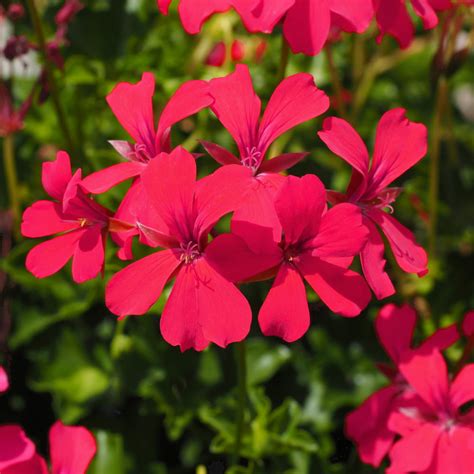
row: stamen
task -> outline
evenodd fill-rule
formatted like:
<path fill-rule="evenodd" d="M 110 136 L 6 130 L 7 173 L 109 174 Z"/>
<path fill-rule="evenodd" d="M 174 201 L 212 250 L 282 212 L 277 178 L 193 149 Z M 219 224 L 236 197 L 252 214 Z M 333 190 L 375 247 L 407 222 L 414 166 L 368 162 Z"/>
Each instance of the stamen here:
<path fill-rule="evenodd" d="M 241 160 L 242 164 L 250 169 L 255 172 L 257 169 L 260 163 L 260 159 L 262 155 L 263 154 L 259 151 L 258 151 L 256 147 L 252 147 L 252 148 L 247 147 L 246 150 L 247 156 L 243 157 Z"/>
<path fill-rule="evenodd" d="M 134 149 L 129 154 L 129 158 L 135 161 L 138 161 L 143 163 L 147 163 L 150 161 L 151 157 L 149 153 L 148 152 L 146 145 L 141 143 L 138 143 L 134 145 Z"/>
<path fill-rule="evenodd" d="M 180 246 L 182 253 L 180 257 L 180 261 L 186 263 L 184 264 L 188 264 L 200 256 L 200 253 L 198 244 L 194 242 L 189 242 L 186 244 L 181 244 Z"/>

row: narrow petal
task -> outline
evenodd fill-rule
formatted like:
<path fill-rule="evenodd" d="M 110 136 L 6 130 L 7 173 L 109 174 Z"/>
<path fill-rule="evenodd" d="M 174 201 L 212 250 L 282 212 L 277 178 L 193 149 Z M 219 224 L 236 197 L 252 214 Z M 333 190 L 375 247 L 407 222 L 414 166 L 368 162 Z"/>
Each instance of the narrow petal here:
<path fill-rule="evenodd" d="M 87 191 L 94 194 L 100 194 L 105 192 L 120 183 L 135 176 L 139 176 L 146 167 L 144 163 L 133 161 L 129 161 L 120 163 L 98 171 L 91 174 L 83 179 L 80 185 Z"/>
<path fill-rule="evenodd" d="M 241 17 L 244 24 L 247 30 L 252 33 L 260 32 L 265 33 L 271 33 L 276 25 L 287 11 L 293 4 L 295 0 L 280 0 L 277 2 L 264 0 L 255 2 L 255 0 L 232 0 L 232 4 Z"/>
<path fill-rule="evenodd" d="M 377 128 L 374 155 L 369 178 L 369 188 L 372 195 L 376 195 L 406 171 L 412 167 L 426 155 L 427 149 L 427 129 L 425 125 L 409 121 L 406 116 L 406 111 L 400 107 L 386 112 L 382 117 Z"/>
<path fill-rule="evenodd" d="M 361 33 L 365 31 L 371 22 L 374 15 L 373 0 L 360 0 L 356 2 L 342 2 L 338 0 L 330 0 L 330 6 L 332 22 L 342 29 L 347 32 Z"/>
<path fill-rule="evenodd" d="M 299 73 L 284 79 L 278 86 L 273 93 L 268 103 L 259 128 L 259 144 L 258 149 L 264 154 L 272 142 L 287 131 L 302 123 L 314 118 L 325 112 L 329 107 L 329 98 L 324 92 L 315 86 L 313 75 L 305 73 Z"/>
<path fill-rule="evenodd" d="M 209 106 L 213 100 L 209 93 L 209 85 L 206 81 L 198 80 L 193 80 L 185 83 L 180 86 L 170 99 L 162 111 L 158 124 L 158 129 L 156 139 L 156 150 L 167 151 L 167 145 L 171 128 L 175 124 Z M 181 0 L 180 7 L 185 3 Z"/>
<path fill-rule="evenodd" d="M 282 186 L 275 200 L 275 208 L 284 232 L 286 242 L 291 244 L 307 240 L 316 236 L 318 231 L 322 215 L 326 207 L 326 192 L 322 183 L 315 175 L 306 175 L 301 178 L 291 176 L 287 177 L 286 181 Z"/>
<path fill-rule="evenodd" d="M 20 426 L 14 425 L 4 425 L 0 427 L 0 472 L 12 465 L 26 461 L 32 458 L 35 453 L 35 446 L 28 438 Z"/>
<path fill-rule="evenodd" d="M 457 409 L 466 403 L 474 400 L 474 362 L 463 367 L 452 383 L 450 389 L 450 396 L 453 406 Z"/>
<path fill-rule="evenodd" d="M 203 24 L 209 17 L 216 13 L 227 11 L 231 6 L 231 0 L 181 0 L 178 9 L 183 26 L 187 33 L 192 34 L 196 34 L 200 32 Z"/>
<path fill-rule="evenodd" d="M 86 230 L 78 241 L 74 251 L 72 269 L 73 280 L 77 283 L 81 283 L 94 278 L 103 270 L 104 262 L 104 248 L 105 244 L 104 239 L 103 230 L 100 225 L 95 225 L 85 229 Z"/>
<path fill-rule="evenodd" d="M 63 221 L 62 209 L 60 204 L 55 202 L 42 200 L 36 202 L 25 210 L 23 214 L 23 219 L 21 225 L 21 232 L 23 236 L 33 238 L 48 236 L 74 229 L 78 227 L 80 223 L 67 222 Z"/>
<path fill-rule="evenodd" d="M 264 335 L 280 337 L 287 342 L 293 342 L 300 338 L 307 332 L 310 322 L 310 316 L 304 283 L 298 271 L 291 265 L 284 263 L 280 268 L 272 287 L 265 300 L 260 310 L 258 318 L 260 327 Z"/>
<path fill-rule="evenodd" d="M 329 35 L 331 20 L 328 0 L 323 0 L 317 1 L 311 0 L 296 0 L 294 5 L 288 12 L 285 17 L 283 29 L 285 38 L 289 44 L 293 53 L 302 53 L 308 55 L 317 55 L 323 48 Z"/>
<path fill-rule="evenodd" d="M 380 33 L 376 40 L 380 43 L 386 34 L 393 36 L 397 41 L 401 48 L 407 48 L 412 42 L 414 35 L 414 28 L 405 3 L 398 0 L 375 0 L 374 4 L 376 9 L 376 18 Z"/>
<path fill-rule="evenodd" d="M 140 315 L 145 314 L 158 299 L 162 292 L 165 285 L 180 264 L 179 257 L 171 250 L 162 251 L 154 253 L 137 261 L 126 267 L 111 278 L 106 287 L 106 304 L 110 311 L 118 316 L 135 315 Z"/>
<path fill-rule="evenodd" d="M 303 275 L 305 279 L 311 286 L 321 299 L 333 312 L 346 317 L 353 317 L 359 315 L 362 310 L 367 306 L 371 298 L 371 293 L 364 279 L 357 273 L 342 267 L 333 264 L 312 256 L 305 254 L 296 260 L 296 265 Z"/>
<path fill-rule="evenodd" d="M 8 390 L 9 386 L 9 382 L 7 374 L 5 370 L 1 365 L 0 368 L 0 393 L 6 392 Z"/>
<path fill-rule="evenodd" d="M 359 455 L 362 461 L 375 467 L 379 466 L 383 458 L 387 455 L 394 441 L 395 435 L 387 426 L 388 417 L 392 409 L 392 403 L 397 394 L 398 390 L 396 386 L 391 385 L 374 393 L 361 404 L 357 409 L 353 411 L 346 417 L 346 435 L 355 441 Z M 370 423 L 366 422 L 370 419 Z"/>
<path fill-rule="evenodd" d="M 46 192 L 53 198 L 57 200 L 61 200 L 67 185 L 71 178 L 72 174 L 69 155 L 63 151 L 59 151 L 56 156 L 56 161 L 42 163 L 42 185 Z"/>
<path fill-rule="evenodd" d="M 64 234 L 46 241 L 36 246 L 28 253 L 25 264 L 28 271 L 38 278 L 42 278 L 47 277 L 57 272 L 62 269 L 73 255 L 78 241 L 81 238 L 85 231 L 81 229 Z"/>
<path fill-rule="evenodd" d="M 241 164 L 240 160 L 234 155 L 230 152 L 224 148 L 217 144 L 205 141 L 201 141 L 201 143 L 212 158 L 217 162 L 222 165 L 234 164 L 239 165 Z"/>
<path fill-rule="evenodd" d="M 474 310 L 469 310 L 465 315 L 462 324 L 462 329 L 464 334 L 468 337 L 470 337 L 474 335 Z"/>
<path fill-rule="evenodd" d="M 382 345 L 387 353 L 396 365 L 401 361 L 402 354 L 406 351 L 410 349 L 417 318 L 415 310 L 407 304 L 399 307 L 393 304 L 386 304 L 378 313 L 375 322 L 375 326 L 378 337 Z"/>
<path fill-rule="evenodd" d="M 288 169 L 292 167 L 298 163 L 310 153 L 304 152 L 298 153 L 288 153 L 277 156 L 269 160 L 264 160 L 259 168 L 259 173 L 279 173 Z"/>
<path fill-rule="evenodd" d="M 386 261 L 384 257 L 385 249 L 385 245 L 376 226 L 372 223 L 370 219 L 364 218 L 364 222 L 369 230 L 369 236 L 366 244 L 360 254 L 361 263 L 365 279 L 374 293 L 377 299 L 381 300 L 395 293 L 395 288 L 389 276 L 385 270 Z"/>
<path fill-rule="evenodd" d="M 78 426 L 76 427 L 63 425 L 61 421 L 57 421 L 52 427 L 49 434 L 50 449 L 52 468 L 52 474 L 59 474 L 63 473 L 72 474 L 83 474 L 85 473 L 97 450 L 95 438 L 86 428 Z"/>
<path fill-rule="evenodd" d="M 425 251 L 420 245 L 416 243 L 413 233 L 390 215 L 377 209 L 372 209 L 368 214 L 381 228 L 388 240 L 398 265 L 406 272 L 411 273 L 416 273 L 420 276 L 426 275 L 427 271 L 428 258 Z"/>
<path fill-rule="evenodd" d="M 108 103 L 114 114 L 122 126 L 137 143 L 144 144 L 147 148 L 148 152 L 153 156 L 155 137 L 153 106 L 152 101 L 155 88 L 155 80 L 153 74 L 149 72 L 144 72 L 139 83 L 133 84 L 124 82 L 117 84 L 110 94 L 106 98 Z"/>
<path fill-rule="evenodd" d="M 455 343 L 460 337 L 456 324 L 453 324 L 447 327 L 439 329 L 436 332 L 426 339 L 423 342 L 419 347 L 419 351 L 430 352 L 434 350 L 441 351 L 446 349 Z"/>
<path fill-rule="evenodd" d="M 246 157 L 257 144 L 257 131 L 261 105 L 260 100 L 254 91 L 252 82 L 248 67 L 245 65 L 240 64 L 236 66 L 235 72 L 225 77 L 214 79 L 210 81 L 210 91 L 211 95 L 214 99 L 214 103 L 210 107 L 222 124 L 233 137 L 238 146 L 241 157 Z"/>

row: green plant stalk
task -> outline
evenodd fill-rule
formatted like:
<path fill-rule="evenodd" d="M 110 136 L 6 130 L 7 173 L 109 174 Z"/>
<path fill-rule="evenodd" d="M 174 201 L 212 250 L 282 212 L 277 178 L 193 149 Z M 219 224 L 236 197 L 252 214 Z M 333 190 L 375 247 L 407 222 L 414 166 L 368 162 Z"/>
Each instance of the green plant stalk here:
<path fill-rule="evenodd" d="M 238 463 L 240 457 L 240 453 L 244 429 L 245 415 L 245 411 L 247 403 L 247 376 L 246 353 L 246 348 L 245 341 L 242 341 L 236 345 L 236 351 L 235 353 L 237 369 L 238 393 L 238 407 L 236 421 L 236 431 L 235 448 L 232 463 L 234 465 Z"/>
<path fill-rule="evenodd" d="M 290 49 L 288 44 L 283 36 L 282 37 L 282 41 L 280 59 L 277 78 L 278 76 L 278 82 L 280 82 L 285 78 L 289 60 Z"/>
<path fill-rule="evenodd" d="M 3 138 L 3 150 L 4 166 L 7 185 L 10 208 L 14 217 L 15 227 L 19 220 L 21 213 L 21 209 L 19 189 L 16 168 L 14 152 L 14 142 L 13 135 L 9 134 Z"/>
<path fill-rule="evenodd" d="M 346 118 L 346 110 L 344 102 L 343 88 L 341 79 L 337 68 L 335 64 L 331 46 L 328 42 L 325 47 L 325 51 L 332 85 L 335 95 L 337 103 L 335 108 L 341 116 L 342 118 Z"/>
<path fill-rule="evenodd" d="M 46 41 L 41 19 L 36 6 L 35 0 L 27 0 L 28 9 L 30 14 L 40 50 L 43 57 L 51 97 L 57 118 L 58 124 L 64 137 L 65 143 L 71 153 L 75 153 L 74 143 L 61 102 L 57 85 L 54 73 L 54 66 L 51 62 L 47 54 Z"/>

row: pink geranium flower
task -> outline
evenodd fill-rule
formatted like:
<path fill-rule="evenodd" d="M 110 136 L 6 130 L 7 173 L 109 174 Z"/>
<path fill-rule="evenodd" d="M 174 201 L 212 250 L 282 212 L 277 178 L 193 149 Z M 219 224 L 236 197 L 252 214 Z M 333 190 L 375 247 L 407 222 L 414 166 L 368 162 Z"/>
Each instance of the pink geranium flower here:
<path fill-rule="evenodd" d="M 413 39 L 415 31 L 407 6 L 408 1 L 404 0 L 374 0 L 376 18 L 380 31 L 377 41 L 380 42 L 386 34 L 393 36 L 397 41 L 401 48 L 407 48 L 411 43 Z M 415 12 L 422 20 L 424 29 L 433 29 L 438 23 L 438 19 L 437 12 L 446 10 L 452 7 L 451 0 L 411 0 L 410 2 Z"/>
<path fill-rule="evenodd" d="M 106 304 L 111 311 L 120 316 L 145 314 L 158 299 L 168 281 L 175 276 L 176 281 L 164 309 L 160 322 L 161 331 L 166 341 L 185 350 L 191 348 L 202 351 L 211 341 L 222 347 L 245 338 L 250 328 L 251 312 L 248 302 L 235 286 L 209 264 L 207 254 L 213 243 L 208 246 L 208 234 L 217 221 L 225 214 L 233 210 L 238 195 L 231 196 L 233 187 L 231 177 L 218 172 L 196 183 L 196 164 L 193 156 L 180 147 L 169 154 L 158 155 L 149 165 L 142 175 L 143 185 L 149 208 L 139 216 L 139 228 L 147 242 L 166 249 L 152 254 L 133 263 L 112 277 L 106 288 Z"/>
<path fill-rule="evenodd" d="M 49 434 L 51 470 L 49 470 L 45 461 L 36 451 L 34 444 L 28 439 L 22 429 L 17 425 L 0 426 L 0 473 L 5 474 L 85 474 L 90 463 L 95 455 L 97 449 L 94 437 L 85 427 L 64 426 L 61 421 L 57 421 L 51 428 Z"/>
<path fill-rule="evenodd" d="M 474 407 L 467 405 L 474 400 L 474 364 L 466 365 L 452 381 L 449 380 L 446 362 L 440 353 L 436 350 L 428 352 L 418 352 L 406 357 L 399 366 L 400 372 L 421 400 L 412 406 L 402 407 L 390 415 L 389 428 L 402 437 L 390 450 L 391 465 L 387 472 L 394 474 L 410 472 L 433 474 L 445 474 L 449 473 L 468 474 L 474 472 Z"/>
<path fill-rule="evenodd" d="M 104 269 L 104 250 L 107 233 L 112 230 L 126 230 L 132 226 L 112 218 L 112 213 L 89 197 L 81 188 L 81 169 L 72 175 L 69 155 L 61 150 L 54 162 L 43 163 L 42 180 L 44 189 L 54 201 L 40 200 L 25 210 L 21 227 L 22 236 L 34 238 L 55 235 L 59 235 L 34 247 L 27 255 L 26 264 L 27 269 L 38 278 L 43 278 L 58 272 L 72 258 L 72 273 L 74 281 L 78 283 L 94 278 Z"/>
<path fill-rule="evenodd" d="M 9 383 L 7 374 L 5 370 L 1 365 L 0 367 L 0 393 L 7 391 L 9 387 Z"/>
<path fill-rule="evenodd" d="M 346 419 L 346 434 L 356 442 L 359 455 L 362 461 L 375 467 L 379 466 L 382 460 L 388 453 L 397 435 L 388 425 L 388 421 L 391 414 L 408 399 L 413 400 L 413 391 L 403 374 L 398 370 L 404 355 L 419 351 L 428 352 L 434 349 L 441 350 L 451 346 L 459 337 L 455 324 L 437 331 L 417 348 L 413 348 L 411 343 L 416 323 L 416 313 L 409 305 L 398 307 L 392 304 L 387 304 L 379 311 L 375 323 L 376 332 L 381 344 L 384 348 L 391 360 L 393 365 L 378 364 L 379 368 L 389 380 L 390 384 L 371 395 L 364 403 L 350 414 Z"/>
<path fill-rule="evenodd" d="M 241 229 L 241 238 L 232 233 L 217 237 L 209 251 L 209 257 L 216 268 L 234 282 L 276 274 L 276 279 L 259 313 L 259 323 L 263 333 L 269 336 L 277 336 L 291 343 L 306 334 L 310 323 L 310 317 L 304 282 L 308 283 L 332 311 L 347 317 L 356 316 L 366 307 L 372 296 L 363 278 L 348 268 L 353 258 L 364 245 L 367 238 L 367 230 L 362 224 L 362 218 L 356 207 L 350 204 L 340 204 L 327 212 L 326 205 L 326 192 L 320 180 L 315 175 L 307 175 L 301 178 L 288 177 L 278 193 L 274 204 L 282 229 L 278 240 L 274 241 L 272 232 L 255 232 L 257 225 L 251 223 Z M 250 247 L 261 249 L 257 253 Z M 255 238 L 263 241 L 255 244 Z"/>
<path fill-rule="evenodd" d="M 401 191 L 399 187 L 388 187 L 393 181 L 414 165 L 427 153 L 427 130 L 423 124 L 411 122 L 406 118 L 404 109 L 394 109 L 385 113 L 378 124 L 373 158 L 370 162 L 369 153 L 361 138 L 348 122 L 335 117 L 327 118 L 323 124 L 323 131 L 319 132 L 320 137 L 333 153 L 341 157 L 353 167 L 352 179 L 345 194 L 330 191 L 327 196 L 331 203 L 350 202 L 358 205 L 370 234 L 367 244 L 361 252 L 361 261 L 365 278 L 379 300 L 396 292 L 392 283 L 384 268 L 384 243 L 377 229 L 377 225 L 386 236 L 399 266 L 406 272 L 422 276 L 427 273 L 427 255 L 423 248 L 417 244 L 412 233 L 384 210 L 393 210 L 391 206 Z"/>
<path fill-rule="evenodd" d="M 317 88 L 311 75 L 302 73 L 287 78 L 281 82 L 272 95 L 261 119 L 261 103 L 254 91 L 248 67 L 244 65 L 237 65 L 235 72 L 223 78 L 210 80 L 210 93 L 214 100 L 211 108 L 238 145 L 239 157 L 218 145 L 207 142 L 202 142 L 206 149 L 215 160 L 224 166 L 223 173 L 228 165 L 234 180 L 234 186 L 240 189 L 241 197 L 239 206 L 234 215 L 232 224 L 234 233 L 239 233 L 239 227 L 246 227 L 249 221 L 257 223 L 263 228 L 273 228 L 276 240 L 281 234 L 281 228 L 273 204 L 275 194 L 284 180 L 283 176 L 278 173 L 289 168 L 305 157 L 308 153 L 288 153 L 266 160 L 266 154 L 271 144 L 281 135 L 292 128 L 325 112 L 329 106 L 329 100 L 325 93 Z M 235 172 L 235 164 L 241 165 L 239 172 Z M 256 246 L 262 240 L 254 238 Z"/>

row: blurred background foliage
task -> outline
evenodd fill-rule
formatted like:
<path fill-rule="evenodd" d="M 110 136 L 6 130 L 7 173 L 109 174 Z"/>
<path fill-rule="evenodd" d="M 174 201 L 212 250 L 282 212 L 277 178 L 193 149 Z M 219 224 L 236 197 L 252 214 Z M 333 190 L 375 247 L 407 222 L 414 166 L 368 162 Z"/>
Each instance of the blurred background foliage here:
<path fill-rule="evenodd" d="M 74 285 L 67 269 L 49 279 L 37 280 L 24 269 L 24 258 L 34 242 L 17 237 L 11 251 L 0 260 L 1 269 L 9 276 L 0 301 L 1 360 L 10 373 L 12 388 L 0 401 L 0 423 L 20 423 L 45 454 L 48 429 L 56 418 L 89 427 L 98 436 L 99 452 L 90 470 L 91 474 L 150 474 L 221 473 L 232 464 L 238 399 L 235 349 L 211 347 L 202 353 L 181 353 L 161 340 L 158 323 L 163 297 L 148 315 L 119 321 L 104 308 L 104 282 L 122 266 L 109 245 L 105 279 Z M 377 47 L 374 28 L 359 36 L 344 35 L 331 47 L 334 65 L 344 90 L 345 106 L 329 110 L 332 116 L 344 112 L 371 148 L 377 122 L 386 110 L 400 106 L 407 109 L 410 120 L 424 122 L 430 129 L 430 150 L 427 157 L 401 179 L 405 191 L 395 204 L 398 219 L 416 232 L 419 241 L 428 246 L 431 237 L 430 274 L 422 279 L 391 270 L 398 292 L 390 301 L 414 303 L 420 315 L 417 338 L 426 337 L 437 327 L 460 321 L 463 313 L 474 306 L 472 278 L 473 258 L 474 57 L 469 46 L 472 36 L 472 11 L 456 40 L 456 49 L 468 48 L 468 53 L 446 71 L 433 66 L 441 29 L 420 34 L 411 48 L 402 52 L 389 37 Z M 255 324 L 247 343 L 248 395 L 241 449 L 241 466 L 229 469 L 231 474 L 270 473 L 368 473 L 377 471 L 359 462 L 354 447 L 343 435 L 344 416 L 384 382 L 374 363 L 387 360 L 375 337 L 372 321 L 382 302 L 373 301 L 360 317 L 353 320 L 336 317 L 309 292 L 313 326 L 304 338 L 291 346 L 262 336 Z M 137 82 L 144 71 L 152 71 L 157 79 L 156 114 L 179 85 L 188 79 L 221 76 L 234 69 L 230 59 L 221 68 L 206 66 L 204 61 L 217 41 L 229 44 L 236 38 L 244 42 L 256 89 L 265 101 L 279 81 L 281 37 L 278 27 L 272 36 L 249 36 L 232 13 L 214 17 L 197 38 L 185 34 L 174 9 L 170 17 L 160 17 L 154 0 L 89 0 L 70 27 L 64 71 L 56 71 L 62 105 L 74 140 L 73 164 L 86 174 L 117 162 L 119 158 L 106 140 L 127 138 L 105 102 L 105 95 L 120 81 Z M 66 147 L 51 101 L 30 110 L 23 130 L 13 137 L 23 207 L 45 196 L 40 184 L 41 161 L 53 159 L 57 149 Z M 322 117 L 295 128 L 276 143 L 274 151 L 309 151 L 311 155 L 291 170 L 295 174 L 316 173 L 330 189 L 344 190 L 351 169 L 326 149 L 316 136 Z M 198 137 L 233 148 L 230 137 L 209 111 L 204 111 L 175 127 L 173 141 L 201 153 Z M 286 75 L 302 71 L 313 73 L 317 84 L 335 99 L 337 92 L 326 54 L 315 57 L 290 56 Z M 53 33 L 53 18 L 61 2 L 41 0 L 41 13 L 47 35 Z M 243 288 L 256 313 L 269 287 L 264 283 Z M 11 83 L 17 100 L 27 96 L 32 79 L 15 77 Z M 104 204 L 115 209 L 128 183 L 98 198 Z M 439 163 L 439 198 L 429 193 L 434 163 Z M 201 175 L 216 167 L 207 155 L 197 161 Z M 17 25 L 18 32 L 35 38 L 28 18 Z M 439 217 L 435 232 L 430 231 L 429 214 L 437 204 Z M 4 174 L 0 174 L 2 210 L 8 208 Z M 255 60 L 255 50 L 263 39 L 268 45 L 261 61 Z M 445 107 L 439 112 L 440 80 L 446 85 Z M 455 345 L 448 354 L 455 361 L 462 349 Z M 438 160 L 433 157 L 433 149 L 440 145 Z M 5 226 L 2 231 L 4 243 L 9 237 Z"/>

